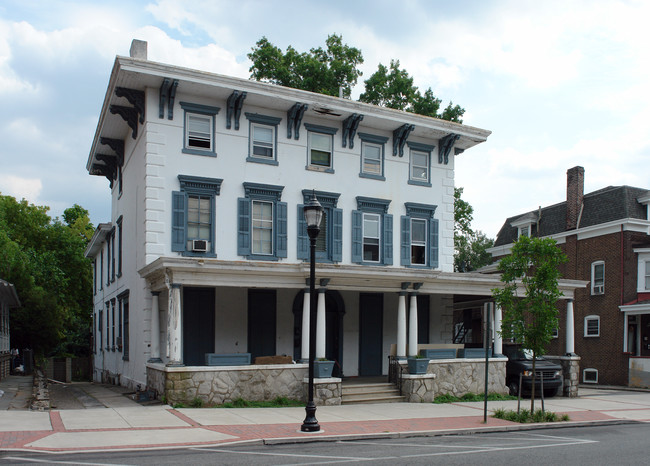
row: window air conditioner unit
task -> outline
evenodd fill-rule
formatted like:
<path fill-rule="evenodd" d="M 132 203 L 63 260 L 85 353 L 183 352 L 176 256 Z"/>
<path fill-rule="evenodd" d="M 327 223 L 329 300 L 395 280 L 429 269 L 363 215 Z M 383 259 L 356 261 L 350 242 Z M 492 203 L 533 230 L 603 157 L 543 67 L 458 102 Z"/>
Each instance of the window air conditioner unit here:
<path fill-rule="evenodd" d="M 604 285 L 595 285 L 594 288 L 593 294 L 604 294 Z"/>
<path fill-rule="evenodd" d="M 208 241 L 204 240 L 193 240 L 192 243 L 192 251 L 197 252 L 207 252 L 208 248 Z"/>

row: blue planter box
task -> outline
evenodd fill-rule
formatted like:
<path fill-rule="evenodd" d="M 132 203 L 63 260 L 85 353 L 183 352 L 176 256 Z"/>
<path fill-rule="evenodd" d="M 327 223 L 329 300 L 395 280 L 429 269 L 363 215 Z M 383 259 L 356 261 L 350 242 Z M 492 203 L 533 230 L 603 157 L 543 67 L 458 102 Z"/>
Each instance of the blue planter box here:
<path fill-rule="evenodd" d="M 485 348 L 465 348 L 458 350 L 458 357 L 463 358 L 485 358 Z M 488 348 L 488 357 L 492 357 L 492 350 Z"/>
<path fill-rule="evenodd" d="M 215 353 L 205 353 L 205 365 L 212 366 L 226 366 L 249 365 L 251 364 L 251 354 L 249 353 L 220 354 Z"/>
<path fill-rule="evenodd" d="M 334 365 L 334 361 L 322 361 L 314 360 L 314 378 L 327 378 L 331 377 Z"/>
<path fill-rule="evenodd" d="M 429 359 L 423 358 L 413 358 L 411 357 L 407 359 L 408 369 L 410 374 L 426 374 L 428 367 L 429 363 Z"/>
<path fill-rule="evenodd" d="M 423 349 L 420 351 L 420 355 L 426 358 L 431 359 L 456 359 L 456 348 L 446 348 L 444 349 Z"/>

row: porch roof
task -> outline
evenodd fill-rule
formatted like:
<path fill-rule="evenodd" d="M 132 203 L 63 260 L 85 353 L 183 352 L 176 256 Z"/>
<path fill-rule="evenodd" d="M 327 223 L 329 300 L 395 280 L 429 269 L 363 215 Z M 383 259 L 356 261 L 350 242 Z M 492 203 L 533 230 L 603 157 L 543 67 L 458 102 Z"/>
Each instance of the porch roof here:
<path fill-rule="evenodd" d="M 299 289 L 307 286 L 309 275 L 309 263 L 291 263 L 236 261 L 224 261 L 216 259 L 196 259 L 180 257 L 161 257 L 141 269 L 139 273 L 149 284 L 152 291 L 161 291 L 169 284 L 175 284 L 197 286 L 219 286 L 257 288 L 280 288 Z M 498 274 L 462 273 L 451 273 L 432 270 L 414 269 L 399 267 L 377 267 L 352 265 L 316 264 L 316 280 L 329 279 L 327 289 L 369 292 L 399 292 L 403 290 L 402 283 L 408 283 L 411 290 L 413 284 L 420 283 L 419 292 L 427 294 L 456 294 L 482 296 L 491 296 L 491 289 L 503 287 Z M 589 282 L 576 280 L 560 280 L 559 285 L 564 299 L 572 299 L 576 288 L 585 288 Z"/>

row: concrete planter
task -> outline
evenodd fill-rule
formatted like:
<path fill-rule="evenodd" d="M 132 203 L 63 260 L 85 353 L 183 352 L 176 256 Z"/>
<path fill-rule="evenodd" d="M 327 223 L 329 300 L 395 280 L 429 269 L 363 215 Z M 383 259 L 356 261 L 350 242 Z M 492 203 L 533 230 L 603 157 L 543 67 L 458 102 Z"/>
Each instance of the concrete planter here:
<path fill-rule="evenodd" d="M 409 374 L 426 374 L 428 367 L 429 363 L 429 359 L 425 358 L 415 358 L 409 357 L 407 360 Z"/>
<path fill-rule="evenodd" d="M 314 360 L 314 378 L 330 378 L 333 370 L 334 361 L 322 361 Z"/>

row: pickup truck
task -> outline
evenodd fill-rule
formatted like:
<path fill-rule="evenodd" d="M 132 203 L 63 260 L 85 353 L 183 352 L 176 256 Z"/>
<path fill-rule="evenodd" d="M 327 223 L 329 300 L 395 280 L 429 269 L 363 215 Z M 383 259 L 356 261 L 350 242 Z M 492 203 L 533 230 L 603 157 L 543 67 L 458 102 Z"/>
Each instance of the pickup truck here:
<path fill-rule="evenodd" d="M 519 389 L 519 376 L 523 372 L 522 385 L 521 389 L 523 393 L 530 395 L 532 388 L 532 372 L 533 364 L 532 353 L 527 350 L 523 350 L 519 345 L 511 344 L 503 344 L 503 351 L 508 359 L 506 366 L 506 384 L 511 395 L 517 396 Z M 562 386 L 563 382 L 562 369 L 559 365 L 547 360 L 542 357 L 537 357 L 535 363 L 536 378 L 535 389 L 536 395 L 541 394 L 542 380 L 543 376 L 544 397 L 552 397 L 556 395 Z"/>

